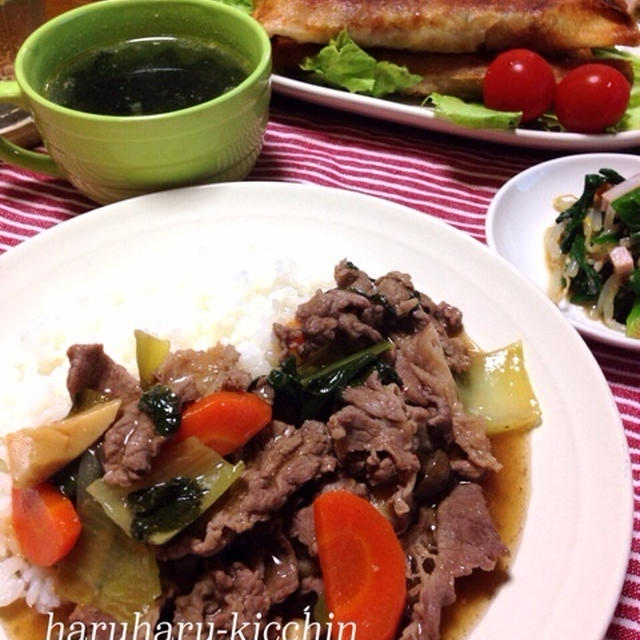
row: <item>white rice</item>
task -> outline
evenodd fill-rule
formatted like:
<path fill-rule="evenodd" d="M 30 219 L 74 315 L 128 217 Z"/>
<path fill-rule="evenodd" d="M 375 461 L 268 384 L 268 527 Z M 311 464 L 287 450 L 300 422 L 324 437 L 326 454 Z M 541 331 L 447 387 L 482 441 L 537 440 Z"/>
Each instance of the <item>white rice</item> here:
<path fill-rule="evenodd" d="M 111 357 L 136 375 L 134 329 L 142 329 L 171 341 L 172 349 L 190 348 L 204 349 L 220 341 L 234 345 L 241 354 L 241 365 L 254 374 L 267 372 L 276 362 L 278 353 L 271 329 L 273 321 L 284 322 L 293 317 L 296 307 L 317 289 L 332 285 L 327 279 L 319 280 L 289 261 L 280 261 L 271 265 L 261 265 L 259 272 L 244 272 L 228 278 L 212 278 L 211 290 L 203 291 L 200 277 L 198 288 L 182 281 L 169 282 L 151 283 L 142 290 L 125 292 L 126 283 L 114 284 L 113 290 L 80 295 L 72 307 L 63 313 L 37 317 L 21 330 L 19 340 L 12 342 L 0 363 L 0 436 L 17 429 L 34 426 L 62 418 L 70 408 L 66 386 L 67 365 L 66 350 L 72 343 L 101 342 Z M 41 612 L 49 611 L 60 604 L 53 589 L 51 570 L 29 566 L 20 556 L 10 528 L 10 475 L 0 471 L 0 606 L 5 606 L 21 598 Z M 0 460 L 5 460 L 4 450 L 0 447 Z"/>

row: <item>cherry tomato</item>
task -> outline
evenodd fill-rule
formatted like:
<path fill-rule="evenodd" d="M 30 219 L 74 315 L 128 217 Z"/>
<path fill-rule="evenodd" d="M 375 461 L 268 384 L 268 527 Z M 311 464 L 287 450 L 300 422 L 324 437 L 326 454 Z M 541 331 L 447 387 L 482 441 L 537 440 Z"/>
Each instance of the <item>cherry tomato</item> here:
<path fill-rule="evenodd" d="M 556 86 L 555 78 L 550 65 L 539 54 L 527 49 L 512 49 L 499 54 L 488 67 L 483 82 L 483 99 L 486 106 L 492 109 L 523 112 L 521 122 L 528 122 L 538 117 L 551 107 L 554 98 Z"/>
<path fill-rule="evenodd" d="M 619 121 L 627 108 L 630 96 L 630 84 L 622 73 L 609 65 L 598 63 L 589 63 L 571 70 L 559 83 L 554 104 L 554 108 L 559 121 L 567 130 L 584 133 L 594 133 L 601 132 Z"/>

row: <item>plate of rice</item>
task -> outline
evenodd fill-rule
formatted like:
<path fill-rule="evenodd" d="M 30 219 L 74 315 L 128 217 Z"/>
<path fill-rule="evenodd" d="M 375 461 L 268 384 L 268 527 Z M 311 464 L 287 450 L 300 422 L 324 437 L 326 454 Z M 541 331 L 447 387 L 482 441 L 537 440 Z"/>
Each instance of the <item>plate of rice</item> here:
<path fill-rule="evenodd" d="M 295 323 L 301 304 L 333 286 L 334 265 L 347 264 L 371 274 L 410 274 L 415 291 L 435 300 L 462 311 L 465 333 L 486 353 L 518 342 L 541 414 L 540 424 L 526 432 L 526 453 L 511 483 L 522 496 L 507 492 L 506 501 L 520 501 L 525 511 L 509 543 L 509 559 L 496 581 L 480 572 L 482 606 L 465 618 L 462 607 L 444 607 L 441 637 L 480 640 L 564 640 L 569 637 L 602 640 L 620 596 L 630 550 L 633 510 L 630 462 L 622 424 L 604 377 L 582 340 L 544 293 L 487 248 L 442 222 L 390 202 L 351 192 L 306 185 L 250 182 L 178 189 L 108 205 L 64 223 L 29 240 L 0 257 L 0 404 L 0 431 L 6 443 L 6 434 L 64 420 L 70 409 L 67 350 L 71 344 L 98 344 L 132 375 L 137 375 L 135 329 L 170 340 L 172 349 L 206 350 L 215 343 L 234 345 L 242 368 L 256 378 L 282 364 L 282 346 L 272 326 L 289 327 L 290 345 L 296 345 Z M 12 526 L 12 481 L 3 444 L 0 489 L 0 639 L 33 639 L 30 629 L 47 630 L 47 637 L 61 637 L 71 605 L 57 590 L 61 566 L 35 566 L 27 561 Z M 394 637 L 435 640 L 403 609 L 405 636 L 400 629 Z M 497 474 L 508 473 L 516 463 L 506 455 Z M 499 451 L 501 434 L 490 437 Z M 496 521 L 509 510 L 492 513 Z"/>

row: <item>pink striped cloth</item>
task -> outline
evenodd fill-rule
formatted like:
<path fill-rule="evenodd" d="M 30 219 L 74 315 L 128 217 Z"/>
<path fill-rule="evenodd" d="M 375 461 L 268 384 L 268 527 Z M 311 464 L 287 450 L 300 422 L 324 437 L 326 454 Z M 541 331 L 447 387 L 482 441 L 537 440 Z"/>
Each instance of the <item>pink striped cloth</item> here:
<path fill-rule="evenodd" d="M 276 96 L 265 138 L 264 149 L 249 179 L 310 183 L 347 189 L 381 197 L 442 219 L 481 242 L 485 242 L 484 225 L 487 208 L 498 188 L 514 175 L 528 167 L 553 157 L 550 152 L 502 147 L 455 138 L 315 107 Z M 636 354 L 593 342 L 588 342 L 611 388 L 623 421 L 630 448 L 636 497 L 634 536 L 625 584 L 605 640 L 640 640 L 640 360 Z M 0 254 L 33 235 L 97 206 L 64 181 L 30 173 L 0 164 Z"/>

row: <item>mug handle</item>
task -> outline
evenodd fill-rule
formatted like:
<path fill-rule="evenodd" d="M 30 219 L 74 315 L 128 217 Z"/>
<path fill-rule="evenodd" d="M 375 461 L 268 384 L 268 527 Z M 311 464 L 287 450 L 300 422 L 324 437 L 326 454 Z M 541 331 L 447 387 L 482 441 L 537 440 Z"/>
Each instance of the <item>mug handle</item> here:
<path fill-rule="evenodd" d="M 14 144 L 0 135 L 0 160 L 3 160 L 10 164 L 37 172 L 49 174 L 60 177 L 63 175 L 49 154 L 30 151 Z M 0 103 L 5 103 L 14 105 L 20 108 L 27 108 L 27 104 L 24 95 L 16 81 L 11 80 L 9 81 L 0 81 Z"/>

